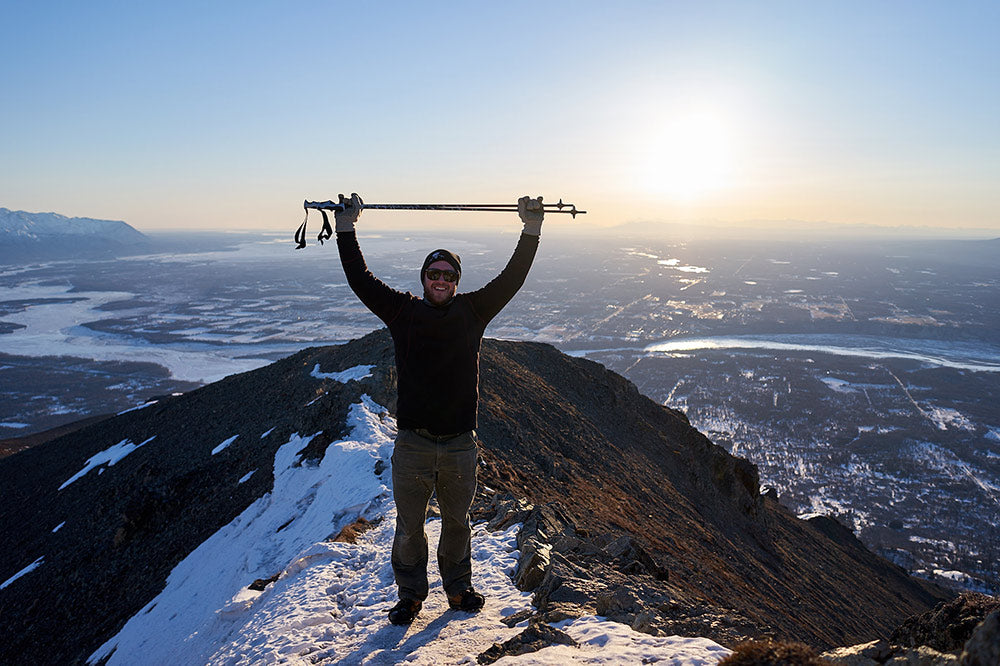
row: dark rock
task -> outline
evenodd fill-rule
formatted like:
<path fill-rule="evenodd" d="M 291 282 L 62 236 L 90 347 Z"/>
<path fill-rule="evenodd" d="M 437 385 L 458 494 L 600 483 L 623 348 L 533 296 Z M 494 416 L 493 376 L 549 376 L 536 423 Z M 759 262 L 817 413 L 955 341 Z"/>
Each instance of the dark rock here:
<path fill-rule="evenodd" d="M 550 626 L 539 620 L 529 621 L 529 626 L 520 634 L 501 644 L 495 644 L 490 648 L 477 656 L 478 664 L 491 664 L 506 656 L 515 656 L 535 652 L 551 645 L 560 644 L 578 647 L 576 641 L 563 631 Z"/>
<path fill-rule="evenodd" d="M 517 588 L 523 591 L 533 590 L 540 585 L 550 564 L 550 554 L 552 547 L 535 539 L 530 539 L 521 545 L 520 550 L 521 554 L 514 578 L 515 583 Z"/>
<path fill-rule="evenodd" d="M 796 642 L 776 641 L 771 638 L 743 643 L 736 646 L 732 654 L 724 658 L 719 662 L 719 666 L 829 666 L 830 662 L 820 657 L 812 647 Z"/>
<path fill-rule="evenodd" d="M 993 610 L 975 630 L 973 634 L 965 646 L 960 658 L 962 666 L 995 666 L 1000 665 L 1000 610 Z"/>
<path fill-rule="evenodd" d="M 501 622 L 507 626 L 512 628 L 521 622 L 529 619 L 535 614 L 533 610 L 529 609 L 515 613 L 512 615 L 502 619 Z"/>
<path fill-rule="evenodd" d="M 343 527 L 331 541 L 355 544 L 361 535 L 377 526 L 382 522 L 383 518 L 379 517 L 371 521 L 359 516 L 355 521 Z"/>
<path fill-rule="evenodd" d="M 280 576 L 280 572 L 266 579 L 257 579 L 252 583 L 248 587 L 248 589 L 256 591 L 262 591 L 270 584 L 276 581 Z"/>
<path fill-rule="evenodd" d="M 966 593 L 949 602 L 943 603 L 924 613 L 909 618 L 892 633 L 889 641 L 907 647 L 928 646 L 942 652 L 961 650 L 977 628 L 989 614 L 1000 607 L 1000 599 L 976 593 Z"/>
<path fill-rule="evenodd" d="M 615 587 L 615 588 L 603 591 L 596 596 L 596 613 L 601 616 L 619 616 L 625 614 L 636 614 L 641 608 L 641 601 L 628 587 Z"/>
<path fill-rule="evenodd" d="M 484 520 L 488 522 L 487 529 L 494 531 L 505 529 L 512 525 L 525 522 L 534 507 L 525 500 L 517 498 L 512 493 L 493 493 L 485 503 L 481 500 L 473 507 L 471 514 L 474 520 Z"/>

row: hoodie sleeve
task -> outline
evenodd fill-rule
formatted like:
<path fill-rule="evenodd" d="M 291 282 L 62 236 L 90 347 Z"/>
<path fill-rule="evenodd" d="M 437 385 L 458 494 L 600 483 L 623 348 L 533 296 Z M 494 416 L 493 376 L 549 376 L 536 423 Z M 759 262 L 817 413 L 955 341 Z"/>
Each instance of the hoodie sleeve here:
<path fill-rule="evenodd" d="M 387 325 L 397 317 L 408 298 L 407 294 L 393 289 L 377 278 L 368 270 L 358 242 L 356 232 L 338 232 L 336 235 L 338 248 L 345 275 L 349 285 L 362 303 Z"/>
<path fill-rule="evenodd" d="M 538 247 L 539 236 L 522 233 L 512 256 L 503 270 L 490 282 L 480 289 L 468 295 L 474 311 L 484 324 L 488 324 L 514 296 L 523 284 L 531 266 Z"/>

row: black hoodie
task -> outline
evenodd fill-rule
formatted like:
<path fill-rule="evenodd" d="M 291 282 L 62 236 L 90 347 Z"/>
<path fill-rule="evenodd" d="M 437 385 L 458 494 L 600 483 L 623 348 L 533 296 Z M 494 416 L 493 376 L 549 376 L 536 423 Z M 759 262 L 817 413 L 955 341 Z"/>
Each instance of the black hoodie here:
<path fill-rule="evenodd" d="M 508 265 L 488 284 L 474 292 L 460 293 L 443 306 L 434 306 L 422 298 L 393 289 L 371 274 L 366 265 L 355 232 L 337 232 L 337 243 L 348 284 L 366 307 L 387 325 L 394 342 L 397 371 L 397 424 L 402 429 L 425 429 L 436 435 L 456 434 L 476 429 L 477 424 L 479 356 L 481 342 L 486 326 L 512 298 L 524 283 L 538 246 L 538 236 L 522 234 Z"/>

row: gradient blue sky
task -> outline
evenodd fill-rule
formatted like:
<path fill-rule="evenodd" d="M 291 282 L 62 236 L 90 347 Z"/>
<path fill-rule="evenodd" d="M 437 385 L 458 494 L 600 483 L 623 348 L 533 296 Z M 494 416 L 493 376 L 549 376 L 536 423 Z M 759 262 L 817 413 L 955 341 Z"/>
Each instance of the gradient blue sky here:
<path fill-rule="evenodd" d="M 0 207 L 124 220 L 142 230 L 234 227 L 283 230 L 301 221 L 301 201 L 357 191 L 369 201 L 507 201 L 526 193 L 565 198 L 591 211 L 576 223 L 602 226 L 631 221 L 716 220 L 734 224 L 783 219 L 888 225 L 1000 228 L 1000 2 L 103 2 L 38 2 L 5 2 L 0 10 Z M 365 213 L 373 225 L 411 224 L 406 213 Z M 419 220 L 418 224 L 456 224 L 451 213 Z"/>

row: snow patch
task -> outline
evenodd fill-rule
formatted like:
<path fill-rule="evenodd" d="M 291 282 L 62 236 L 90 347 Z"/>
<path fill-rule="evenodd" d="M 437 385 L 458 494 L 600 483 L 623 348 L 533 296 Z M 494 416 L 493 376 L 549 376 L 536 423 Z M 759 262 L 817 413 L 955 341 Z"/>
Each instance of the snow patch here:
<path fill-rule="evenodd" d="M 331 379 L 340 383 L 346 383 L 352 380 L 357 381 L 372 376 L 371 371 L 376 367 L 373 365 L 360 365 L 349 368 L 343 371 L 331 373 L 325 373 L 321 371 L 320 364 L 316 364 L 309 376 L 319 379 Z"/>
<path fill-rule="evenodd" d="M 20 578 L 38 568 L 44 562 L 44 557 L 43 555 L 2 583 L 0 583 L 0 590 L 4 589 Z"/>
<path fill-rule="evenodd" d="M 212 450 L 210 454 L 214 456 L 230 446 L 238 437 L 240 435 L 235 435 L 227 439 L 222 442 L 214 448 Z"/>
<path fill-rule="evenodd" d="M 120 415 L 131 412 L 135 411 L 157 404 L 158 400 L 150 400 L 150 401 L 134 407 L 118 412 L 116 415 Z"/>
<path fill-rule="evenodd" d="M 300 559 L 317 543 L 337 533 L 341 528 L 385 501 L 389 491 L 374 471 L 376 459 L 388 460 L 395 434 L 395 423 L 386 410 L 364 395 L 360 404 L 352 405 L 347 418 L 352 438 L 330 444 L 319 466 L 297 466 L 298 454 L 315 435 L 301 436 L 296 432 L 275 453 L 273 490 L 250 505 L 243 513 L 204 542 L 175 567 L 150 611 L 134 616 L 117 634 L 90 657 L 91 664 L 111 655 L 110 664 L 161 663 L 205 663 L 214 652 L 236 640 L 243 624 L 232 624 L 232 601 L 238 597 L 251 606 L 256 597 L 244 589 L 256 579 L 267 579 L 277 574 L 292 576 L 284 570 Z M 260 644 L 263 639 L 250 633 L 242 639 Z"/>
<path fill-rule="evenodd" d="M 924 414 L 935 424 L 938 429 L 943 431 L 947 430 L 949 426 L 960 429 L 970 431 L 976 430 L 974 424 L 966 417 L 958 411 L 952 408 L 938 407 L 931 405 L 924 408 Z"/>
<path fill-rule="evenodd" d="M 62 490 L 84 476 L 95 468 L 99 468 L 97 473 L 101 474 L 105 469 L 114 465 L 132 452 L 156 438 L 155 435 L 137 445 L 127 438 L 90 458 L 79 472 L 62 484 L 58 490 Z"/>
<path fill-rule="evenodd" d="M 691 638 L 675 636 L 657 637 L 635 631 L 623 624 L 609 621 L 599 616 L 588 616 L 577 619 L 564 621 L 553 626 L 566 632 L 579 643 L 579 647 L 553 645 L 533 653 L 505 658 L 496 663 L 507 665 L 558 666 L 569 664 L 617 665 L 622 664 L 662 664 L 666 666 L 715 666 L 720 660 L 729 655 L 731 651 L 706 638 Z"/>
<path fill-rule="evenodd" d="M 250 479 L 254 474 L 257 470 L 252 470 L 246 474 L 239 480 L 238 485 L 240 485 L 244 483 Z"/>
<path fill-rule="evenodd" d="M 824 377 L 820 380 L 829 387 L 833 391 L 841 393 L 853 393 L 855 390 L 849 381 L 833 377 Z"/>

